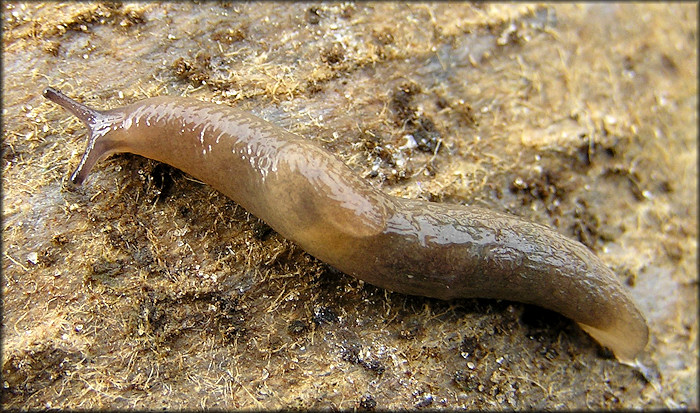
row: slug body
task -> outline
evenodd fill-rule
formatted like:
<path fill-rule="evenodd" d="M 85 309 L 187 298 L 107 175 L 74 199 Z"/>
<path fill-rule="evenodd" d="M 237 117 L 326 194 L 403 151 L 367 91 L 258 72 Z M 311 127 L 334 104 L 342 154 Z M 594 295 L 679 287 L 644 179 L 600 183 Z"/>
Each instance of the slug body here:
<path fill-rule="evenodd" d="M 146 99 L 122 108 L 96 112 L 49 87 L 43 95 L 80 118 L 90 129 L 88 148 L 70 179 L 80 185 L 98 160 L 112 153 L 129 152 L 170 164 L 209 184 L 264 221 L 280 234 L 294 241 L 310 254 L 344 272 L 377 286 L 402 293 L 446 299 L 475 297 L 504 299 L 533 304 L 558 312 L 574 320 L 595 339 L 612 350 L 621 361 L 632 363 L 648 342 L 648 330 L 645 320 L 612 271 L 585 246 L 560 234 L 545 226 L 525 221 L 514 216 L 479 208 L 441 204 L 392 197 L 376 189 L 360 178 L 336 157 L 314 143 L 288 132 L 246 112 L 229 107 L 186 98 L 160 97 Z"/>

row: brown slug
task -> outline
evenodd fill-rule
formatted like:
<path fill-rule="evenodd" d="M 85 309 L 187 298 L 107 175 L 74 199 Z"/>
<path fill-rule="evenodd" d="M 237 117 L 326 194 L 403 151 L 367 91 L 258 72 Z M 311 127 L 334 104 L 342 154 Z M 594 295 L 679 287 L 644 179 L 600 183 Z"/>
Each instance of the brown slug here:
<path fill-rule="evenodd" d="M 558 312 L 575 321 L 598 342 L 610 348 L 621 361 L 632 363 L 648 342 L 648 329 L 644 318 L 612 271 L 584 245 L 568 238 L 543 225 L 529 222 L 513 216 L 476 207 L 440 204 L 390 196 L 378 190 L 359 177 L 336 157 L 313 142 L 303 139 L 251 114 L 231 107 L 181 97 L 158 97 L 146 99 L 121 108 L 98 111 L 72 100 L 53 88 L 46 88 L 44 96 L 67 110 L 86 124 L 90 131 L 87 149 L 70 180 L 81 184 L 97 161 L 112 153 L 129 152 L 169 164 L 209 184 L 264 221 L 280 234 L 294 241 L 310 254 L 343 272 L 375 285 L 395 292 L 446 299 L 478 297 L 509 300 L 533 304 Z"/>

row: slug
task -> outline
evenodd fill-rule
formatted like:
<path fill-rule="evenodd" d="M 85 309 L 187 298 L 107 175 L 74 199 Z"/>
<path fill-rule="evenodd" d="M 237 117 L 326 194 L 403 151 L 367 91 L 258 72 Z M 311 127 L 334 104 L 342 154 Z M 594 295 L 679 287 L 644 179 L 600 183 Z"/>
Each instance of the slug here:
<path fill-rule="evenodd" d="M 120 108 L 98 111 L 69 98 L 55 89 L 47 88 L 43 95 L 79 118 L 90 129 L 87 148 L 70 180 L 80 185 L 98 160 L 114 153 L 129 152 L 169 164 L 207 183 L 265 222 L 281 235 L 294 241 L 307 252 L 341 271 L 379 287 L 400 293 L 446 299 L 479 297 L 510 300 L 537 305 L 560 313 L 576 322 L 599 343 L 611 349 L 620 361 L 633 364 L 648 341 L 648 328 L 644 318 L 613 272 L 585 246 L 560 234 L 546 226 L 526 221 L 515 216 L 475 207 L 441 204 L 390 196 L 371 186 L 335 156 L 311 141 L 302 138 L 251 114 L 231 107 L 180 97 L 154 97 Z"/>

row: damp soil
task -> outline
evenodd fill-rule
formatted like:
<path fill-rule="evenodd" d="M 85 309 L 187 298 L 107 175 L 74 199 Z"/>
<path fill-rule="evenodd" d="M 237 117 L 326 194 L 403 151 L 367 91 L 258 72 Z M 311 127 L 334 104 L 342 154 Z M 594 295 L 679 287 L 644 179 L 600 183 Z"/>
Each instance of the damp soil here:
<path fill-rule="evenodd" d="M 67 3 L 3 2 L 2 269 L 2 406 L 17 409 L 191 409 L 195 408 L 256 409 L 558 409 L 697 408 L 697 4 L 603 4 L 535 6 L 526 4 L 318 3 Z M 551 312 L 514 302 L 478 299 L 444 301 L 389 292 L 346 276 L 312 257 L 214 189 L 169 166 L 126 153 L 100 162 L 82 187 L 67 182 L 85 146 L 85 127 L 40 95 L 50 85 L 95 108 L 112 108 L 155 95 L 183 95 L 244 108 L 331 150 L 374 186 L 396 196 L 487 207 L 546 224 L 587 245 L 615 271 L 648 318 L 652 338 L 638 368 L 620 363 L 569 320 Z"/>

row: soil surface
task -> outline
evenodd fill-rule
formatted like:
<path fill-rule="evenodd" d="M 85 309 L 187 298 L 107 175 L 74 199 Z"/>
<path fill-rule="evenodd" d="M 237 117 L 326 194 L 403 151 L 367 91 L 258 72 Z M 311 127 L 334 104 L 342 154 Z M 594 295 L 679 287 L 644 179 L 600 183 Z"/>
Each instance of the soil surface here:
<path fill-rule="evenodd" d="M 3 3 L 3 111 L 2 404 L 8 408 L 114 409 L 279 408 L 383 410 L 405 408 L 536 409 L 698 408 L 697 359 L 697 4 L 580 4 L 362 3 Z M 621 364 L 568 319 L 540 308 L 514 302 L 480 299 L 444 301 L 388 292 L 349 277 L 320 262 L 212 188 L 167 165 L 130 154 L 115 155 L 99 163 L 81 187 L 67 181 L 85 146 L 86 131 L 79 121 L 41 96 L 47 85 L 98 109 L 114 108 L 154 95 L 186 96 L 241 107 L 327 148 L 373 185 L 396 196 L 487 207 L 546 224 L 587 245 L 616 272 L 647 317 L 652 336 L 638 367 Z"/>

